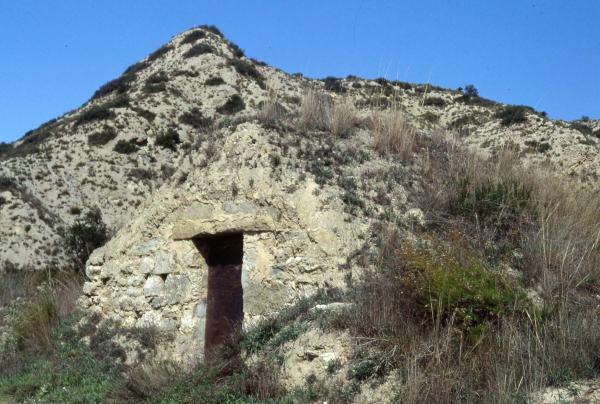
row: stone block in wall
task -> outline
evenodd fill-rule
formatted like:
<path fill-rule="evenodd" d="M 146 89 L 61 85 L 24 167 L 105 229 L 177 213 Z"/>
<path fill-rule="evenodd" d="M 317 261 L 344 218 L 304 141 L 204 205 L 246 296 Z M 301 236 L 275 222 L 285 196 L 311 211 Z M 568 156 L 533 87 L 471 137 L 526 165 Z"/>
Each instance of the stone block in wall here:
<path fill-rule="evenodd" d="M 175 304 L 187 300 L 189 297 L 189 286 L 190 282 L 189 278 L 185 275 L 177 275 L 171 274 L 167 276 L 165 283 L 165 296 L 170 304 Z"/>
<path fill-rule="evenodd" d="M 165 283 L 161 277 L 153 275 L 147 278 L 144 284 L 143 289 L 144 295 L 148 297 L 151 296 L 157 296 L 159 295 L 164 291 Z"/>

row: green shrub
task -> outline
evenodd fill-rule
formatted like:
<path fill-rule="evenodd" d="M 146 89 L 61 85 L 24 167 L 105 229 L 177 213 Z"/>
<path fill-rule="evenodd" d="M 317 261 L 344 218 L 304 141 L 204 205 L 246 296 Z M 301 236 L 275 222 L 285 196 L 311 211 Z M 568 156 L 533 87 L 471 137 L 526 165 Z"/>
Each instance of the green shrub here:
<path fill-rule="evenodd" d="M 122 154 L 130 154 L 135 152 L 138 150 L 138 146 L 134 143 L 133 142 L 121 139 L 115 145 L 113 149 L 116 152 Z"/>
<path fill-rule="evenodd" d="M 164 45 L 149 55 L 147 59 L 148 62 L 152 62 L 160 58 L 166 54 L 171 50 L 173 49 L 173 45 Z"/>
<path fill-rule="evenodd" d="M 93 133 L 88 136 L 88 144 L 91 146 L 99 146 L 107 144 L 110 141 L 114 139 L 118 135 L 115 129 L 111 127 L 105 126 L 101 131 Z"/>
<path fill-rule="evenodd" d="M 158 135 L 156 139 L 156 145 L 160 146 L 167 149 L 174 151 L 176 150 L 177 146 L 181 141 L 178 133 L 175 129 L 171 128 L 165 132 Z"/>
<path fill-rule="evenodd" d="M 424 100 L 423 105 L 426 106 L 432 106 L 436 107 L 441 108 L 445 107 L 446 104 L 445 100 L 440 97 L 429 97 Z"/>
<path fill-rule="evenodd" d="M 97 121 L 105 120 L 114 118 L 115 114 L 108 106 L 104 105 L 98 105 L 90 108 L 82 113 L 75 122 L 76 126 Z"/>
<path fill-rule="evenodd" d="M 214 25 L 202 25 L 198 28 L 204 29 L 204 30 L 212 33 L 222 38 L 224 38 L 224 34 Z"/>
<path fill-rule="evenodd" d="M 140 61 L 130 66 L 123 72 L 122 77 L 125 77 L 130 80 L 133 80 L 137 74 L 138 73 L 144 70 L 151 65 L 148 61 Z"/>
<path fill-rule="evenodd" d="M 194 107 L 189 111 L 182 114 L 179 118 L 179 122 L 193 127 L 194 128 L 200 130 L 208 127 L 212 124 L 212 120 L 208 117 L 204 117 L 202 113 L 198 108 Z"/>
<path fill-rule="evenodd" d="M 216 86 L 220 85 L 225 84 L 225 82 L 221 77 L 217 77 L 213 76 L 211 77 L 210 77 L 205 81 L 205 85 L 210 86 Z"/>
<path fill-rule="evenodd" d="M 153 122 L 156 117 L 156 115 L 154 112 L 137 107 L 133 107 L 132 109 L 140 116 L 145 119 L 149 122 Z"/>
<path fill-rule="evenodd" d="M 588 136 L 593 134 L 593 131 L 591 127 L 580 122 L 573 122 L 569 125 L 572 129 L 576 130 L 585 135 Z"/>
<path fill-rule="evenodd" d="M 514 124 L 527 123 L 527 113 L 532 111 L 530 107 L 522 106 L 511 106 L 506 106 L 496 113 L 496 118 L 501 119 L 501 125 L 505 126 L 509 126 Z"/>
<path fill-rule="evenodd" d="M 221 106 L 215 110 L 219 113 L 229 115 L 234 114 L 241 111 L 245 108 L 245 104 L 242 98 L 238 94 L 234 94 Z"/>
<path fill-rule="evenodd" d="M 123 75 L 116 79 L 110 81 L 101 86 L 97 91 L 93 94 L 92 99 L 96 99 L 110 94 L 115 92 L 119 94 L 125 93 L 131 88 L 131 84 L 135 79 L 134 75 L 129 74 L 127 75 Z"/>
<path fill-rule="evenodd" d="M 236 58 L 237 57 L 240 58 L 244 56 L 244 52 L 237 44 L 230 42 L 229 43 L 229 47 L 232 52 Z"/>
<path fill-rule="evenodd" d="M 194 43 L 198 40 L 203 38 L 207 35 L 201 30 L 195 30 L 191 32 L 190 32 L 182 39 L 181 44 L 190 44 Z"/>
<path fill-rule="evenodd" d="M 167 73 L 163 71 L 160 71 L 153 74 L 146 80 L 144 88 L 144 92 L 149 93 L 155 93 L 163 91 L 166 89 L 166 82 L 168 81 L 168 77 Z"/>
<path fill-rule="evenodd" d="M 260 72 L 250 63 L 241 59 L 229 59 L 229 65 L 233 66 L 238 73 L 244 76 L 254 79 L 261 88 L 265 89 L 264 78 Z"/>
<path fill-rule="evenodd" d="M 210 46 L 206 44 L 202 43 L 195 45 L 183 54 L 183 58 L 190 58 L 198 56 L 209 53 L 214 53 L 214 49 Z"/>
<path fill-rule="evenodd" d="M 101 212 L 97 207 L 87 212 L 84 216 L 79 218 L 69 227 L 65 237 L 65 246 L 82 270 L 87 259 L 93 250 L 102 246 L 108 241 L 108 230 L 106 225 L 103 221 Z"/>
<path fill-rule="evenodd" d="M 324 79 L 324 86 L 326 90 L 338 93 L 342 93 L 346 91 L 340 79 L 338 78 L 329 76 Z"/>

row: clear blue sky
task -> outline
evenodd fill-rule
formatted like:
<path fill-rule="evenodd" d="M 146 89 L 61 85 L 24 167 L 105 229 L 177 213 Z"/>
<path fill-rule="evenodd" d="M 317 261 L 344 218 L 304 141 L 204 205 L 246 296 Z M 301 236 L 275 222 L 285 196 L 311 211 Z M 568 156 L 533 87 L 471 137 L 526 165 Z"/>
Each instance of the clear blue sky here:
<path fill-rule="evenodd" d="M 600 119 L 600 0 L 555 0 L 537 1 L 519 0 L 357 1 L 349 0 L 321 1 L 137 0 L 0 0 L 0 141 L 11 141 L 47 120 L 79 106 L 103 83 L 120 75 L 123 70 L 167 41 L 173 35 L 198 24 L 215 24 L 248 55 L 290 72 L 301 72 L 310 77 L 341 76 L 385 77 L 413 82 L 426 82 L 452 88 L 473 83 L 485 97 L 508 103 L 531 105 L 555 118 L 574 119 L 585 115 Z"/>

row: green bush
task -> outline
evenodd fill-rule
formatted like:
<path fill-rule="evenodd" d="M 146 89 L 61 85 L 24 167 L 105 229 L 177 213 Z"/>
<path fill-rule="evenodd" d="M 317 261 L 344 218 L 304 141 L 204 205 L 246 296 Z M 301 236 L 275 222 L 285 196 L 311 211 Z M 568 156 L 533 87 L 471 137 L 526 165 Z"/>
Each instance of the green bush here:
<path fill-rule="evenodd" d="M 135 80 L 135 76 L 132 74 L 127 74 L 115 79 L 108 82 L 103 85 L 93 94 L 92 99 L 96 99 L 110 94 L 115 92 L 119 94 L 126 93 L 131 87 L 131 83 Z"/>
<path fill-rule="evenodd" d="M 89 211 L 82 217 L 75 220 L 74 224 L 69 227 L 65 236 L 65 246 L 82 270 L 87 259 L 93 250 L 102 246 L 108 241 L 108 230 L 106 225 L 103 221 L 101 212 L 97 207 Z"/>
<path fill-rule="evenodd" d="M 233 66 L 238 73 L 244 76 L 254 79 L 261 88 L 265 89 L 264 78 L 260 72 L 250 63 L 241 59 L 229 59 L 229 65 Z"/>
<path fill-rule="evenodd" d="M 338 93 L 342 93 L 346 91 L 340 79 L 338 78 L 329 76 L 324 79 L 324 86 L 326 90 Z"/>
<path fill-rule="evenodd" d="M 181 141 L 178 133 L 175 129 L 171 128 L 165 132 L 158 135 L 156 139 L 156 145 L 160 146 L 167 149 L 174 151 L 176 150 L 177 146 Z"/>
<path fill-rule="evenodd" d="M 179 122 L 193 127 L 194 128 L 200 130 L 208 127 L 212 124 L 212 120 L 208 117 L 204 117 L 202 113 L 198 108 L 195 107 L 184 113 L 179 117 Z"/>
<path fill-rule="evenodd" d="M 424 100 L 423 105 L 426 106 L 432 106 L 436 107 L 441 108 L 445 107 L 446 104 L 445 100 L 440 97 L 429 97 Z"/>
<path fill-rule="evenodd" d="M 593 131 L 591 127 L 580 122 L 573 122 L 569 125 L 572 129 L 576 130 L 585 135 L 588 136 L 593 134 Z"/>
<path fill-rule="evenodd" d="M 153 74 L 146 80 L 144 88 L 144 92 L 149 93 L 155 93 L 163 91 L 166 89 L 166 82 L 168 81 L 168 77 L 167 73 L 163 71 L 160 71 Z"/>
<path fill-rule="evenodd" d="M 173 45 L 164 45 L 149 55 L 147 59 L 148 62 L 152 62 L 160 58 L 166 54 L 171 50 L 173 49 Z"/>
<path fill-rule="evenodd" d="M 242 98 L 238 94 L 234 94 L 221 106 L 215 110 L 219 113 L 229 115 L 234 114 L 241 111 L 245 108 L 245 104 Z"/>
<path fill-rule="evenodd" d="M 106 105 L 98 105 L 90 108 L 82 113 L 75 122 L 76 126 L 97 121 L 111 119 L 115 117 L 115 113 Z"/>
<path fill-rule="evenodd" d="M 203 38 L 207 35 L 201 30 L 195 30 L 191 32 L 190 32 L 182 39 L 181 44 L 190 44 L 194 43 L 198 40 Z"/>
<path fill-rule="evenodd" d="M 213 76 L 211 77 L 210 77 L 205 81 L 205 85 L 210 86 L 216 86 L 220 85 L 225 84 L 225 82 L 221 77 L 217 77 Z"/>
<path fill-rule="evenodd" d="M 236 58 L 237 57 L 240 58 L 244 56 L 244 52 L 237 44 L 230 42 L 229 43 L 229 47 L 232 52 Z"/>
<path fill-rule="evenodd" d="M 214 49 L 210 46 L 206 44 L 202 43 L 195 45 L 183 54 L 183 58 L 190 58 L 198 56 L 209 53 L 214 53 Z"/>
<path fill-rule="evenodd" d="M 153 122 L 156 117 L 156 115 L 154 112 L 137 107 L 133 107 L 132 109 L 140 116 L 145 119 L 149 122 Z"/>
<path fill-rule="evenodd" d="M 118 135 L 115 129 L 111 127 L 105 126 L 101 131 L 93 133 L 88 136 L 88 144 L 91 146 L 99 146 L 107 144 L 110 141 L 114 139 Z"/>
<path fill-rule="evenodd" d="M 202 25 L 198 28 L 204 29 L 204 30 L 212 33 L 222 38 L 224 38 L 224 34 L 214 25 Z"/>
<path fill-rule="evenodd" d="M 522 106 L 511 106 L 506 106 L 496 113 L 496 118 L 499 118 L 501 121 L 501 125 L 505 126 L 509 126 L 514 124 L 527 123 L 527 113 L 532 111 L 530 107 Z"/>
<path fill-rule="evenodd" d="M 134 143 L 133 142 L 121 139 L 115 145 L 113 149 L 116 152 L 122 154 L 130 154 L 135 152 L 138 150 L 138 146 Z"/>

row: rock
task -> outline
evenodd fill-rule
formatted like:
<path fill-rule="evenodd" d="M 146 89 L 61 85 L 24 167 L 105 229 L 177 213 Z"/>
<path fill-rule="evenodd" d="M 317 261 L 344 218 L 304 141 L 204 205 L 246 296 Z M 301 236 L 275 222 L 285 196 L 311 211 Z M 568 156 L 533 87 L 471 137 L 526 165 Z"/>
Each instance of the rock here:
<path fill-rule="evenodd" d="M 319 304 L 313 307 L 308 311 L 312 314 L 313 314 L 326 311 L 333 311 L 335 312 L 350 308 L 354 305 L 352 303 L 336 302 L 332 302 L 334 303 L 324 304 Z"/>
<path fill-rule="evenodd" d="M 157 296 L 163 292 L 165 284 L 162 278 L 158 276 L 149 276 L 144 284 L 143 289 L 145 296 Z"/>
<path fill-rule="evenodd" d="M 131 255 L 138 256 L 144 256 L 148 255 L 153 252 L 159 247 L 160 243 L 161 242 L 157 239 L 152 239 L 148 241 L 147 241 L 142 244 L 137 245 L 131 249 Z"/>

